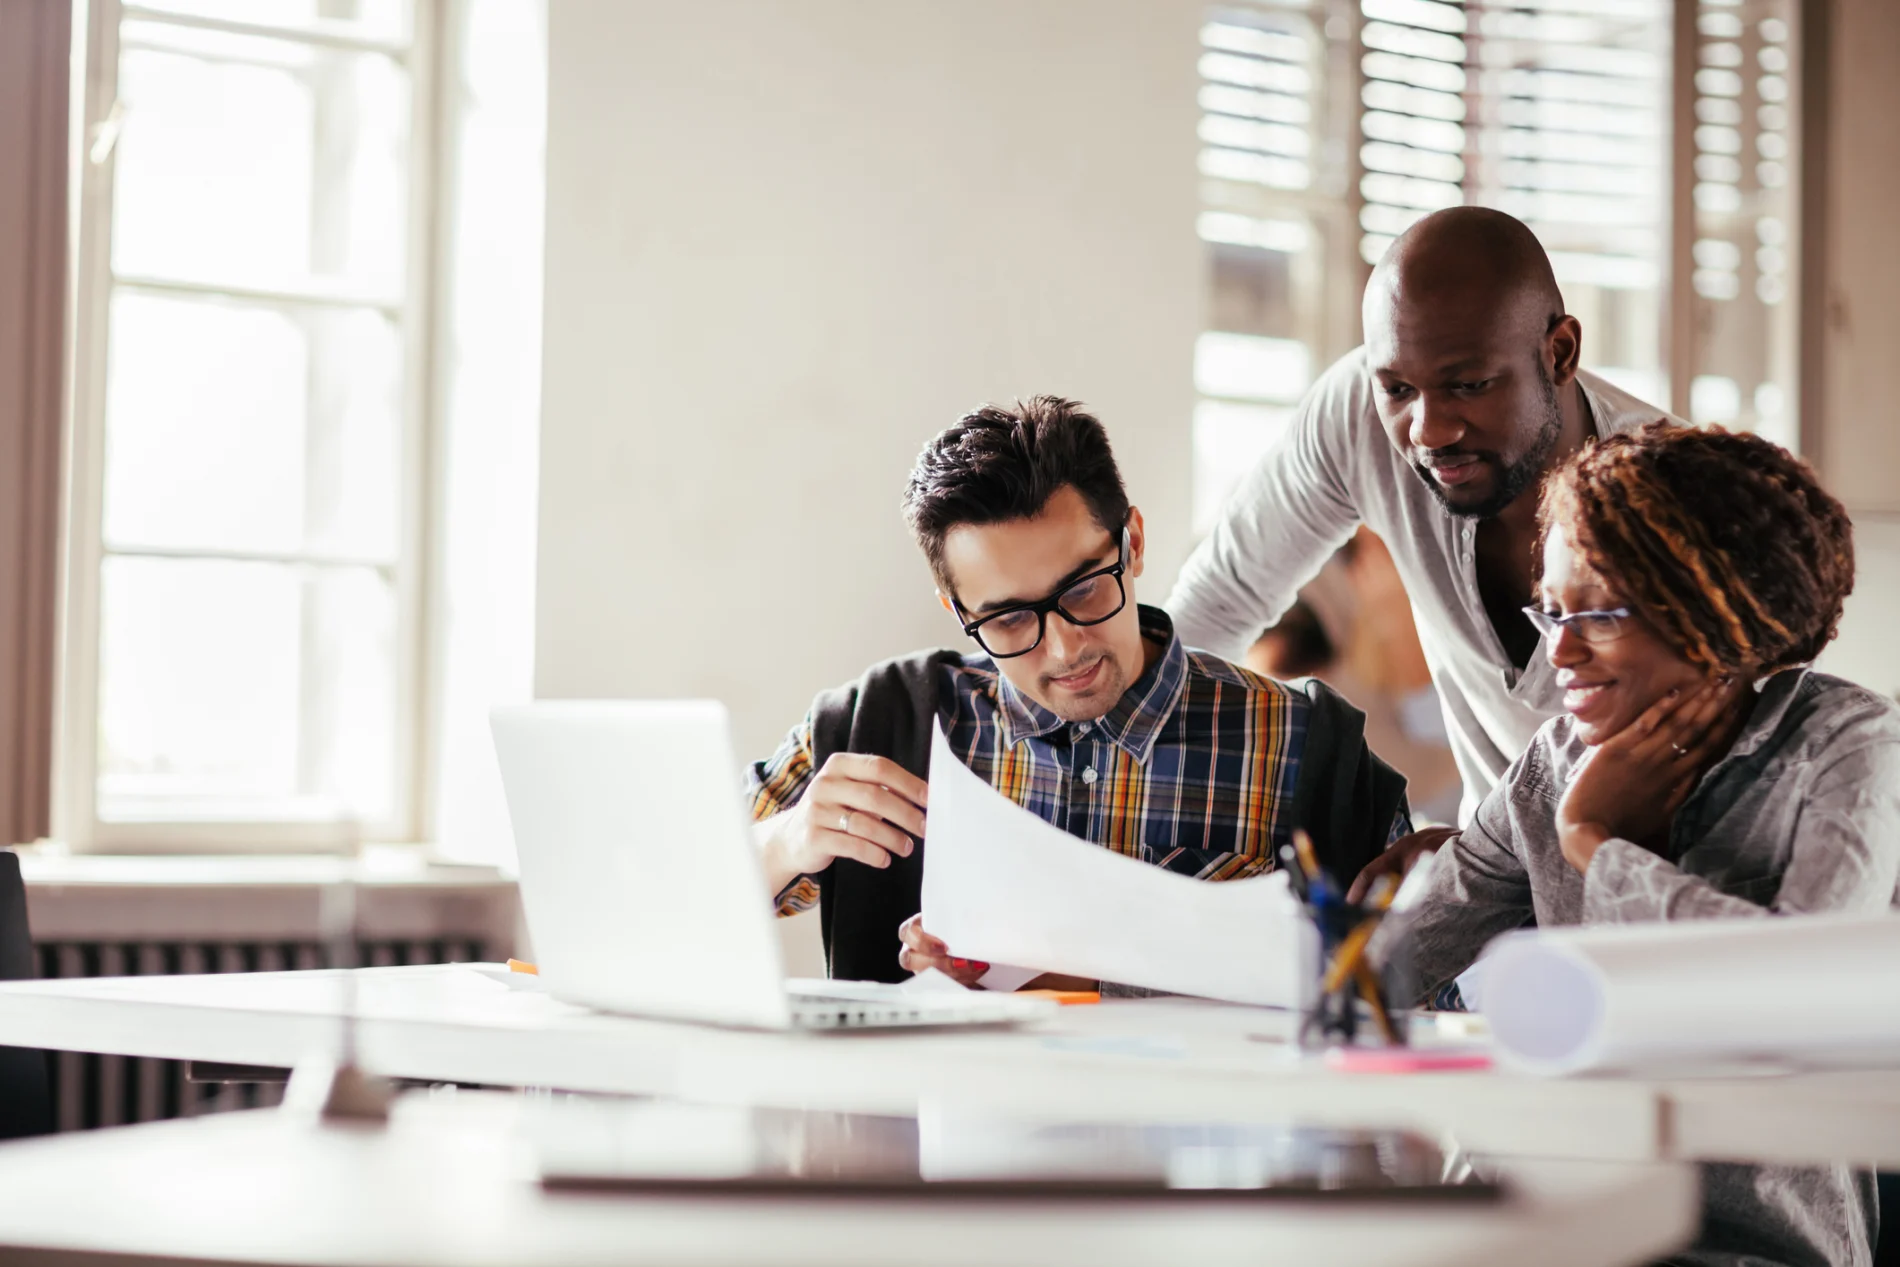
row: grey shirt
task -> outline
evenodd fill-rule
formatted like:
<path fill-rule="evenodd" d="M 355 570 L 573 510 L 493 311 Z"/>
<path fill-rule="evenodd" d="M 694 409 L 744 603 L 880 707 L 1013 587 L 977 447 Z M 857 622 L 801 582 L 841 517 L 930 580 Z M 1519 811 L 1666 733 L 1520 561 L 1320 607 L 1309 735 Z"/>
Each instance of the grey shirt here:
<path fill-rule="evenodd" d="M 1451 744 L 1466 789 L 1459 819 L 1464 821 L 1542 724 L 1562 707 L 1552 668 L 1539 655 L 1521 672 L 1512 665 L 1485 611 L 1475 578 L 1475 520 L 1450 514 L 1392 443 L 1379 417 L 1363 350 L 1357 349 L 1330 366 L 1300 404 L 1289 435 L 1268 453 L 1231 496 L 1217 525 L 1185 564 L 1166 606 L 1184 643 L 1239 662 L 1250 644 L 1291 605 L 1299 591 L 1363 521 L 1386 542 L 1411 601 L 1423 650 L 1444 708 Z M 1578 375 L 1597 436 L 1625 432 L 1665 414 L 1588 373 Z"/>
<path fill-rule="evenodd" d="M 1494 936 L 1530 923 L 1546 926 L 1884 910 L 1896 904 L 1900 882 L 1900 705 L 1864 688 L 1824 674 L 1796 668 L 1761 683 L 1754 709 L 1730 752 L 1703 777 L 1674 818 L 1666 858 L 1621 838 L 1607 841 L 1581 875 L 1563 858 L 1556 825 L 1558 801 L 1589 755 L 1567 714 L 1546 723 L 1460 835 L 1441 850 L 1413 928 L 1416 966 L 1428 993 L 1466 969 Z M 1868 1265 L 1877 1216 L 1870 1175 L 1845 1166 L 1798 1168 L 1727 1165 L 1705 1167 L 1705 1223 L 1697 1248 L 1672 1262 Z"/>

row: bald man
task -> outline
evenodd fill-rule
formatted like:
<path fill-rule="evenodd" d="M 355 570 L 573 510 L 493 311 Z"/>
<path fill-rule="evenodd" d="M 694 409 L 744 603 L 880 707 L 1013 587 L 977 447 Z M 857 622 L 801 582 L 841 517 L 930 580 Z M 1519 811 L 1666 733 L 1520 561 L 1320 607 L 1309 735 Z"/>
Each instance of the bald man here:
<path fill-rule="evenodd" d="M 1298 591 L 1363 521 L 1387 543 L 1412 603 L 1420 640 L 1444 708 L 1464 788 L 1461 822 L 1505 772 L 1543 721 L 1561 711 L 1561 696 L 1523 607 L 1533 602 L 1537 495 L 1544 474 L 1590 439 L 1632 429 L 1665 414 L 1579 368 L 1583 330 L 1565 309 L 1547 257 L 1529 228 L 1503 212 L 1467 207 L 1435 212 L 1400 237 L 1374 271 L 1363 298 L 1364 344 L 1334 364 L 1303 398 L 1291 430 L 1234 492 L 1217 526 L 1188 561 L 1167 604 L 1183 642 L 1235 660 L 1291 605 Z"/>

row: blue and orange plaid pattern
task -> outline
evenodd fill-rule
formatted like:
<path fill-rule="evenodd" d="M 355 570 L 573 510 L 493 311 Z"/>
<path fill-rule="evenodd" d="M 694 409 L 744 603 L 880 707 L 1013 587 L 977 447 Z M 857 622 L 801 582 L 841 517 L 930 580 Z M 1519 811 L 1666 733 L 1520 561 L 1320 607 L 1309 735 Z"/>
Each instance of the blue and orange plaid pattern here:
<path fill-rule="evenodd" d="M 1139 610 L 1143 636 L 1167 648 L 1105 716 L 1094 722 L 1067 723 L 1018 691 L 985 655 L 970 655 L 946 668 L 939 708 L 946 735 L 958 758 L 1001 793 L 1051 824 L 1105 848 L 1198 878 L 1222 881 L 1270 871 L 1295 826 L 1286 817 L 1298 779 L 1309 705 L 1303 693 L 1182 645 L 1164 611 L 1143 605 Z M 809 715 L 768 760 L 749 767 L 747 789 L 755 820 L 793 807 L 814 776 Z M 803 876 L 778 896 L 779 913 L 794 914 L 816 904 L 817 885 Z M 1411 829 L 1401 809 L 1387 838 L 1393 841 Z"/>

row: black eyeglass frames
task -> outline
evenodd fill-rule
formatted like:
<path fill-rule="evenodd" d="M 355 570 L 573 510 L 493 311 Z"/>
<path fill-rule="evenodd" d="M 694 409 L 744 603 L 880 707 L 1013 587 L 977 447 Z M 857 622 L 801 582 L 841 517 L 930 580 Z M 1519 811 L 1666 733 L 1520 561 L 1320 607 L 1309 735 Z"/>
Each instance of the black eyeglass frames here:
<path fill-rule="evenodd" d="M 1011 658 L 1032 652 L 1044 638 L 1048 616 L 1054 612 L 1079 628 L 1100 624 L 1120 613 L 1126 605 L 1124 577 L 1129 562 L 1130 540 L 1126 524 L 1121 530 L 1118 562 L 1075 578 L 1047 600 L 993 611 L 972 622 L 959 603 L 955 612 L 963 623 L 963 631 L 995 659 Z"/>

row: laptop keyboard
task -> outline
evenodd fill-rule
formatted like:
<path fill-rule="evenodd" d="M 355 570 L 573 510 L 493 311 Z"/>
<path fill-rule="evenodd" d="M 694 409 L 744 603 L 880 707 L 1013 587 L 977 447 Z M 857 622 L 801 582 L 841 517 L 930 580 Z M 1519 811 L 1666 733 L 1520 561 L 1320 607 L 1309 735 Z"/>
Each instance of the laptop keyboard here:
<path fill-rule="evenodd" d="M 789 995 L 794 1025 L 800 1028 L 827 1029 L 867 1027 L 887 1028 L 961 1024 L 1005 1023 L 1023 1019 L 1022 1011 L 1010 1007 L 1004 998 L 989 998 L 980 994 L 943 996 L 896 997 L 800 990 Z"/>

